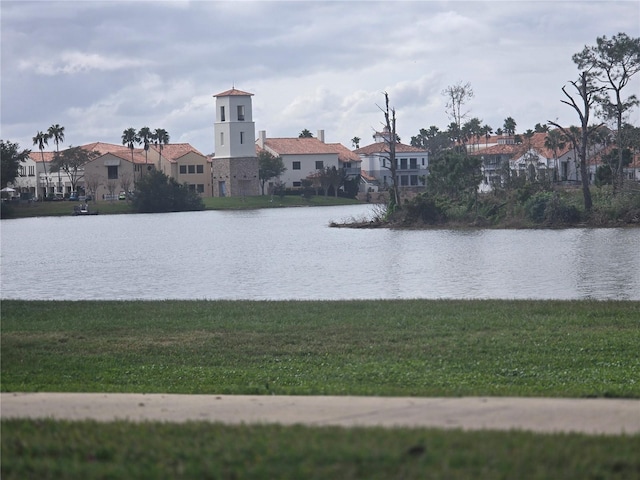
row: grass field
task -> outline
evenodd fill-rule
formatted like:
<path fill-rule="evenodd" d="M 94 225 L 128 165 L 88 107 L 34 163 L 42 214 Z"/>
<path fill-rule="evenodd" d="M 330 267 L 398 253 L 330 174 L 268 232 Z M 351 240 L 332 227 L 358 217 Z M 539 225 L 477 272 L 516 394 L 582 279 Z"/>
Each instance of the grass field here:
<path fill-rule="evenodd" d="M 156 423 L 130 424 L 122 421 L 114 423 L 34 421 L 2 421 L 2 480 L 47 479 L 216 479 L 448 479 L 538 479 L 542 480 L 601 479 L 637 479 L 640 472 L 640 435 L 603 437 L 571 434 L 542 435 L 525 432 L 469 432 L 422 429 L 344 428 L 260 425 L 229 426 L 204 423 L 170 424 Z"/>
<path fill-rule="evenodd" d="M 300 196 L 286 196 L 282 198 L 275 196 L 249 196 L 245 197 L 217 197 L 203 198 L 206 210 L 230 210 L 264 208 L 272 208 L 302 206 L 325 206 L 358 204 L 358 201 L 351 199 L 317 196 L 306 199 Z M 78 205 L 78 202 L 61 201 L 57 202 L 37 202 L 11 205 L 11 214 L 9 218 L 21 218 L 51 216 L 67 216 L 72 214 L 74 206 Z M 101 214 L 118 214 L 135 213 L 129 201 L 107 201 L 89 202 L 90 209 Z"/>
<path fill-rule="evenodd" d="M 115 302 L 34 302 L 2 301 L 2 391 L 39 391 L 335 395 L 434 396 L 490 395 L 499 396 L 609 397 L 640 397 L 640 302 L 437 301 L 253 302 L 211 301 Z"/>
<path fill-rule="evenodd" d="M 566 397 L 640 397 L 640 302 L 542 301 L 434 301 L 258 302 L 194 301 L 136 302 L 35 302 L 7 300 L 2 302 L 1 391 L 42 391 L 374 395 L 494 395 Z M 2 420 L 2 478 L 488 478 L 637 479 L 640 475 L 640 435 L 598 436 L 517 432 L 468 432 L 421 429 L 355 429 L 266 426 L 229 426 L 201 423 L 174 425 L 152 422 L 141 424 Z"/>

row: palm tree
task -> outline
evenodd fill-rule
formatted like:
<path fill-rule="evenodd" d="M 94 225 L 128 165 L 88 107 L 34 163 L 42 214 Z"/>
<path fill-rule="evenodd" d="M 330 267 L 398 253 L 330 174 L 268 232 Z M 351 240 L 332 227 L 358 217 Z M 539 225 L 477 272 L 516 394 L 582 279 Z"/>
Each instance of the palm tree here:
<path fill-rule="evenodd" d="M 139 142 L 139 139 L 136 130 L 132 127 L 124 130 L 122 136 L 122 144 L 127 146 L 131 151 L 131 155 L 132 163 L 135 161 L 133 156 L 135 143 Z"/>
<path fill-rule="evenodd" d="M 64 130 L 66 129 L 58 124 L 56 124 L 49 127 L 47 134 L 49 138 L 53 139 L 56 145 L 56 157 L 59 153 L 59 143 L 64 142 Z M 62 190 L 61 186 L 61 182 L 60 169 L 58 169 L 58 190 L 60 191 Z"/>
<path fill-rule="evenodd" d="M 503 124 L 504 132 L 508 135 L 512 136 L 515 134 L 516 128 L 516 121 L 511 117 L 507 117 L 504 121 L 504 126 Z"/>
<path fill-rule="evenodd" d="M 169 135 L 166 130 L 161 128 L 157 128 L 153 133 L 151 137 L 155 144 L 155 145 L 159 147 L 160 158 L 159 161 L 159 170 L 162 171 L 161 165 L 163 145 L 167 145 L 169 142 Z"/>
<path fill-rule="evenodd" d="M 563 150 L 566 146 L 566 137 L 562 134 L 560 130 L 556 129 L 549 131 L 546 136 L 544 144 L 545 148 L 553 151 L 554 158 L 555 180 L 558 180 L 558 150 Z"/>
<path fill-rule="evenodd" d="M 153 134 L 150 129 L 150 128 L 145 126 L 139 130 L 137 135 L 138 137 L 138 143 L 142 143 L 144 145 L 145 157 L 145 163 L 148 163 L 148 152 L 150 143 L 152 139 Z"/>
<path fill-rule="evenodd" d="M 493 131 L 492 127 L 487 124 L 486 124 L 482 127 L 481 131 L 485 138 L 485 147 L 488 147 L 488 140 L 493 132 Z"/>
<path fill-rule="evenodd" d="M 65 127 L 59 125 L 58 123 L 54 125 L 50 126 L 47 132 L 49 138 L 53 139 L 56 145 L 56 151 L 60 152 L 59 151 L 59 143 L 63 142 L 65 137 L 64 133 Z"/>
<path fill-rule="evenodd" d="M 45 192 L 45 197 L 48 192 L 49 180 L 43 153 L 45 145 L 49 145 L 48 144 L 49 135 L 41 131 L 38 131 L 36 135 L 32 138 L 34 147 L 36 144 L 41 153 L 41 158 L 43 165 L 45 176 L 46 183 Z"/>

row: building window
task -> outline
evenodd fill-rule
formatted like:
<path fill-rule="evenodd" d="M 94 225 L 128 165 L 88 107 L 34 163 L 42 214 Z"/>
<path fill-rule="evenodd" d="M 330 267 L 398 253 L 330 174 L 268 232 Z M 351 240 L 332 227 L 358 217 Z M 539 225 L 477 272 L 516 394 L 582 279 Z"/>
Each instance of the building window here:
<path fill-rule="evenodd" d="M 220 132 L 220 145 L 223 146 L 224 144 L 224 132 Z"/>
<path fill-rule="evenodd" d="M 407 160 L 406 158 L 402 158 L 400 161 L 400 169 L 406 170 L 407 168 Z"/>
<path fill-rule="evenodd" d="M 118 166 L 107 166 L 107 178 L 110 179 L 118 179 Z"/>
<path fill-rule="evenodd" d="M 410 185 L 413 186 L 417 186 L 418 184 L 418 176 L 416 175 L 411 175 L 410 178 Z"/>
<path fill-rule="evenodd" d="M 416 169 L 418 168 L 417 163 L 417 158 L 410 158 L 409 161 L 409 168 L 412 169 Z"/>
<path fill-rule="evenodd" d="M 295 181 L 291 184 L 293 184 L 293 187 L 301 187 L 302 185 L 300 181 Z"/>
<path fill-rule="evenodd" d="M 403 174 L 400 178 L 400 185 L 403 186 L 407 186 L 409 183 L 408 176 L 404 175 Z"/>
<path fill-rule="evenodd" d="M 198 193 L 204 193 L 204 184 L 197 184 L 196 189 Z"/>
<path fill-rule="evenodd" d="M 188 165 L 188 173 L 191 174 L 195 174 L 195 165 Z"/>
<path fill-rule="evenodd" d="M 293 161 L 292 164 L 292 169 L 295 170 L 300 170 L 301 168 L 301 162 L 299 161 Z"/>
<path fill-rule="evenodd" d="M 238 121 L 244 121 L 245 119 L 245 110 L 244 105 L 238 105 L 237 107 Z"/>
<path fill-rule="evenodd" d="M 18 176 L 24 176 L 24 168 L 23 166 L 19 166 L 18 169 Z"/>
<path fill-rule="evenodd" d="M 240 144 L 244 144 L 244 132 L 241 131 L 240 134 Z"/>
<path fill-rule="evenodd" d="M 322 170 L 324 167 L 323 161 L 317 161 L 316 160 L 315 165 L 316 170 Z"/>
<path fill-rule="evenodd" d="M 196 185 L 194 184 L 189 184 L 189 186 L 188 186 L 190 191 L 196 191 Z"/>
<path fill-rule="evenodd" d="M 222 106 L 220 108 L 220 116 L 221 122 L 224 122 L 225 120 L 225 108 L 226 107 Z"/>
<path fill-rule="evenodd" d="M 29 174 L 27 175 L 31 176 L 35 176 L 35 166 L 29 166 Z"/>
<path fill-rule="evenodd" d="M 201 174 L 204 172 L 204 168 L 203 165 L 197 165 L 196 168 L 196 173 Z"/>
<path fill-rule="evenodd" d="M 185 174 L 187 173 L 186 169 L 186 165 L 180 165 L 179 169 L 179 173 L 181 174 Z"/>

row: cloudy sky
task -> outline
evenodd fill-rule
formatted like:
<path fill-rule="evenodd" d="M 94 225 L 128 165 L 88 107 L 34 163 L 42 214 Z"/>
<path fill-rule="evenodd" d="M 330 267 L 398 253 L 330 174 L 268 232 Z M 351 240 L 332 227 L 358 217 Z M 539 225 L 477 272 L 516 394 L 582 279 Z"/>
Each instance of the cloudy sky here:
<path fill-rule="evenodd" d="M 398 133 L 406 144 L 420 129 L 435 125 L 444 130 L 449 123 L 442 90 L 459 82 L 470 83 L 475 95 L 467 104 L 468 113 L 497 129 L 509 115 L 516 120 L 518 133 L 550 119 L 566 125 L 578 124 L 576 113 L 562 103 L 561 87 L 578 76 L 571 56 L 600 37 L 624 32 L 633 37 L 640 37 L 640 3 L 636 1 L 411 1 L 307 1 L 285 2 L 259 1 L 42 1 L 1 1 L 1 138 L 20 143 L 21 148 L 32 148 L 32 136 L 54 124 L 65 126 L 65 147 L 98 141 L 120 144 L 122 131 L 129 127 L 165 128 L 173 142 L 188 142 L 205 154 L 213 153 L 214 95 L 233 87 L 253 93 L 253 108 L 256 130 L 266 130 L 269 137 L 297 137 L 301 130 L 324 130 L 326 142 L 340 142 L 351 149 L 351 138 L 361 137 L 361 147 L 372 142 L 373 131 L 381 129 L 383 92 L 387 91 L 397 112 Z M 638 78 L 627 92 L 640 91 Z M 638 112 L 629 119 L 638 125 Z"/>

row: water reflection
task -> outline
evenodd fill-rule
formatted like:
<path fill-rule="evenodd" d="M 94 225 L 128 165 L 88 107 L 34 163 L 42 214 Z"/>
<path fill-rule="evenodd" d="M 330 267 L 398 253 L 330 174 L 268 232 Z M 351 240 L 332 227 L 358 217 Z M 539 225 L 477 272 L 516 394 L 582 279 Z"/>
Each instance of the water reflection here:
<path fill-rule="evenodd" d="M 2 221 L 2 298 L 51 299 L 319 299 L 446 298 L 625 299 L 640 300 L 640 229 L 500 230 L 451 231 L 447 230 L 412 231 L 331 229 L 327 224 L 371 215 L 370 205 L 343 207 L 274 209 L 232 212 L 198 212 L 166 214 L 23 219 Z"/>

